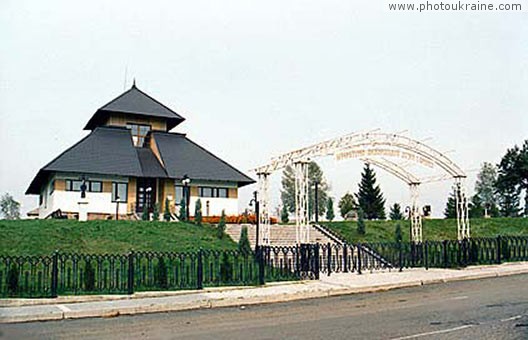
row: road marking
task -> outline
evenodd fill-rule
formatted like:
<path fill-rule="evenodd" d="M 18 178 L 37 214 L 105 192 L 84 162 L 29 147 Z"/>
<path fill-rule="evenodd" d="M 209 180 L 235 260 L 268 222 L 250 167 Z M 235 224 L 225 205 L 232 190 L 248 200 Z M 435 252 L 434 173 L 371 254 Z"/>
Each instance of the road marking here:
<path fill-rule="evenodd" d="M 63 305 L 59 305 L 61 304 L 58 305 L 54 305 L 63 312 L 71 312 L 71 309 Z"/>
<path fill-rule="evenodd" d="M 460 330 L 472 327 L 474 325 L 464 325 L 458 327 L 447 329 L 417 334 L 402 337 L 396 338 L 391 339 L 394 340 L 400 340 L 417 338 L 427 336 L 438 334 L 446 333 Z"/>
<path fill-rule="evenodd" d="M 511 321 L 519 319 L 523 317 L 523 315 L 516 315 L 518 316 L 509 317 L 511 318 L 502 319 L 499 321 L 504 322 Z"/>
<path fill-rule="evenodd" d="M 456 297 L 451 298 L 448 300 L 461 300 L 466 299 L 469 297 L 467 296 L 458 296 Z"/>

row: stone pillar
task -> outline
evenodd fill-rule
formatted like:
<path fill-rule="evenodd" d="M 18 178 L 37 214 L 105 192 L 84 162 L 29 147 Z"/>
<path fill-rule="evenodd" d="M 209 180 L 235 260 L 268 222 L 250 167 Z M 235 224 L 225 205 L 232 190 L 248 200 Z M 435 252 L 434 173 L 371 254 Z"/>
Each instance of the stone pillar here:
<path fill-rule="evenodd" d="M 88 214 L 87 216 L 88 210 L 88 200 L 84 199 L 82 199 L 78 201 L 79 209 L 79 221 L 87 221 L 88 219 Z"/>

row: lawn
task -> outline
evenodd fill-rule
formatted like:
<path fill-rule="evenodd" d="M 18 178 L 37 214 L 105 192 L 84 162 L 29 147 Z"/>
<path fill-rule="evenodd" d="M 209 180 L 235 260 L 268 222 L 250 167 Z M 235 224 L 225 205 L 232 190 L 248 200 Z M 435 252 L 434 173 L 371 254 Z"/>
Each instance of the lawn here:
<path fill-rule="evenodd" d="M 409 232 L 410 222 L 406 220 L 400 221 L 365 221 L 366 225 L 366 232 L 363 236 L 357 233 L 357 223 L 354 221 L 330 222 L 322 222 L 322 224 L 344 237 L 348 242 L 372 242 L 393 241 L 396 224 L 400 224 L 402 231 L 404 240 L 409 240 Z M 528 236 L 528 218 L 499 218 L 483 219 L 470 219 L 471 237 L 494 237 L 498 235 L 508 235 L 517 236 L 521 235 Z M 423 240 L 430 240 L 457 239 L 457 229 L 456 220 L 452 219 L 425 219 L 423 222 Z"/>
<path fill-rule="evenodd" d="M 220 240 L 216 235 L 216 231 L 213 226 L 207 225 L 199 226 L 191 224 L 177 222 L 116 221 L 94 221 L 80 222 L 72 220 L 22 220 L 12 221 L 0 220 L 0 255 L 49 255 L 55 250 L 66 252 L 89 253 L 125 253 L 132 249 L 139 251 L 178 252 L 196 250 L 200 248 L 217 250 L 222 249 L 235 249 L 237 245 L 226 235 Z"/>

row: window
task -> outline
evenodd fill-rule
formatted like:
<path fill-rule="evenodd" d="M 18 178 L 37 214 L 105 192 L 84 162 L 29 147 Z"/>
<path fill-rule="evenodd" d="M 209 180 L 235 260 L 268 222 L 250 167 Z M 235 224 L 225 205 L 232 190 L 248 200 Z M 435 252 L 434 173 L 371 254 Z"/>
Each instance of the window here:
<path fill-rule="evenodd" d="M 90 181 L 89 184 L 89 191 L 92 192 L 102 192 L 102 182 L 98 181 Z"/>
<path fill-rule="evenodd" d="M 204 187 L 200 187 L 199 190 L 199 196 L 202 197 L 211 197 L 228 198 L 228 189 L 226 188 L 218 188 Z"/>
<path fill-rule="evenodd" d="M 151 125 L 144 125 L 128 123 L 126 126 L 131 131 L 132 137 L 134 144 L 134 146 L 139 147 L 143 147 L 145 144 L 147 135 L 151 129 Z"/>
<path fill-rule="evenodd" d="M 66 191 L 81 191 L 82 180 L 66 180 L 66 185 L 65 187 Z"/>
<path fill-rule="evenodd" d="M 128 188 L 128 184 L 126 183 L 113 182 L 112 185 L 112 202 L 116 202 L 119 197 L 119 202 L 127 202 Z"/>
<path fill-rule="evenodd" d="M 175 186 L 175 202 L 178 206 L 180 204 L 182 199 L 183 199 L 183 186 Z"/>

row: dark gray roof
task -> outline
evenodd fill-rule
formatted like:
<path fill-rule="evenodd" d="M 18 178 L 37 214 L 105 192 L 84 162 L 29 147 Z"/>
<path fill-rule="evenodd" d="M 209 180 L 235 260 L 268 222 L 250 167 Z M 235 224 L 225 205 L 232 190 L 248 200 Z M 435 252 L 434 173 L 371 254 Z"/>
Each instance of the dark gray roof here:
<path fill-rule="evenodd" d="M 84 130 L 92 130 L 96 127 L 104 124 L 109 114 L 113 112 L 118 112 L 142 116 L 145 117 L 154 117 L 166 119 L 168 130 L 169 130 L 185 120 L 185 119 L 178 114 L 156 100 L 133 85 L 130 89 L 102 107 L 93 115 L 85 127 Z"/>
<path fill-rule="evenodd" d="M 186 174 L 192 179 L 238 182 L 239 187 L 255 182 L 239 171 L 180 134 L 154 132 L 153 135 L 160 153 L 164 168 L 150 148 L 135 148 L 129 130 L 125 128 L 109 127 L 98 127 L 87 136 L 61 154 L 41 169 L 28 188 L 25 194 L 39 194 L 42 184 L 46 182 L 49 175 L 54 172 L 67 172 L 83 174 L 103 174 L 133 177 L 168 178 L 181 178 Z"/>
<path fill-rule="evenodd" d="M 167 177 L 167 174 L 162 166 L 159 162 L 157 158 L 151 150 L 151 149 L 146 147 L 144 148 L 137 148 L 137 153 L 139 161 L 141 166 L 142 172 L 142 177 L 163 178 Z"/>
<path fill-rule="evenodd" d="M 184 134 L 154 132 L 152 135 L 156 143 L 166 170 L 170 177 L 179 179 L 188 174 L 190 179 L 208 180 L 237 182 L 239 186 L 254 183 L 254 180 L 250 178 L 224 161 L 190 140 Z"/>

